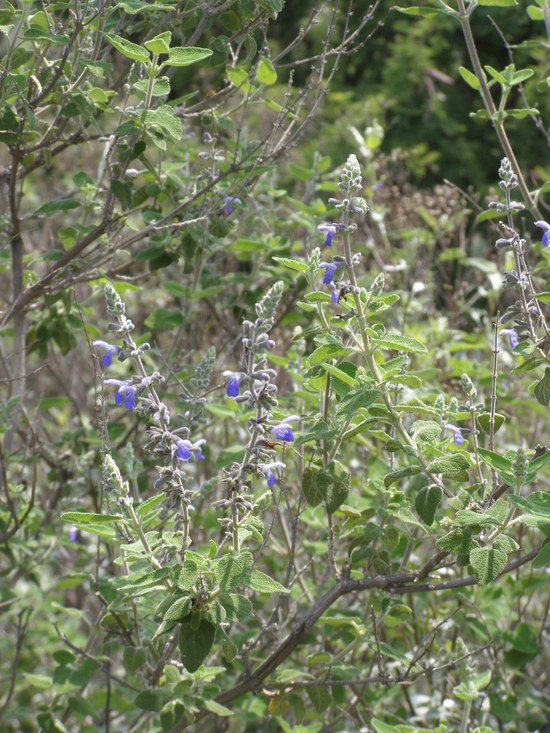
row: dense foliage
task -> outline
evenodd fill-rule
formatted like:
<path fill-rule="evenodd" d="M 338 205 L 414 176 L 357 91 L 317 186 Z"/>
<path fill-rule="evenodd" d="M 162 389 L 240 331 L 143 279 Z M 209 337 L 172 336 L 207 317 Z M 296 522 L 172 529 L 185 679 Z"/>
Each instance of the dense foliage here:
<path fill-rule="evenodd" d="M 550 721 L 549 632 L 550 503 L 547 410 L 550 403 L 549 262 L 550 227 L 545 199 L 550 177 L 547 124 L 550 17 L 545 0 L 419 0 L 419 4 L 265 0 L 5 0 L 0 3 L 1 282 L 0 519 L 0 731 L 242 731 L 411 733 L 415 731 L 543 731 Z"/>

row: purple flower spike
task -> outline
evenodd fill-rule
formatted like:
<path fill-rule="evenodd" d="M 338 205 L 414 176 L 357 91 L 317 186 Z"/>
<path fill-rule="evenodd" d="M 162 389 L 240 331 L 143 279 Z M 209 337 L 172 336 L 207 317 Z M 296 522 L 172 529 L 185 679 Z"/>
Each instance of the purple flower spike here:
<path fill-rule="evenodd" d="M 513 351 L 518 345 L 519 341 L 518 335 L 516 329 L 501 329 L 500 335 L 507 336 L 509 337 L 509 341 L 510 347 Z"/>
<path fill-rule="evenodd" d="M 93 341 L 93 345 L 97 348 L 105 350 L 105 352 L 102 358 L 102 364 L 105 368 L 112 364 L 112 358 L 113 354 L 116 355 L 120 351 L 119 347 L 100 340 Z"/>
<path fill-rule="evenodd" d="M 225 213 L 228 217 L 231 213 L 232 209 L 232 204 L 242 204 L 241 200 L 237 197 L 226 195 L 228 196 L 224 196 L 225 208 Z"/>
<path fill-rule="evenodd" d="M 445 429 L 451 430 L 453 433 L 453 442 L 457 447 L 463 444 L 465 440 L 462 433 L 462 429 L 450 424 L 445 425 Z"/>
<path fill-rule="evenodd" d="M 118 388 L 115 394 L 115 403 L 120 406 L 123 404 L 129 410 L 134 410 L 136 407 L 136 399 L 137 387 L 130 384 L 128 382 L 114 379 L 104 380 L 106 385 L 116 385 Z"/>
<path fill-rule="evenodd" d="M 324 246 L 329 247 L 332 245 L 332 240 L 337 231 L 336 225 L 329 223 L 324 222 L 317 227 L 320 232 L 326 232 L 326 237 L 325 241 Z"/>
<path fill-rule="evenodd" d="M 298 416 L 290 416 L 277 424 L 271 427 L 270 430 L 276 437 L 279 440 L 288 442 L 292 442 L 294 439 L 292 428 L 288 423 L 300 421 L 298 420 L 302 419 Z"/>
<path fill-rule="evenodd" d="M 240 374 L 227 370 L 223 372 L 223 376 L 229 379 L 226 390 L 226 396 L 234 398 L 239 395 L 240 385 Z"/>
<path fill-rule="evenodd" d="M 534 225 L 545 230 L 542 236 L 542 243 L 544 247 L 548 247 L 550 244 L 550 224 L 544 221 L 537 221 Z"/>

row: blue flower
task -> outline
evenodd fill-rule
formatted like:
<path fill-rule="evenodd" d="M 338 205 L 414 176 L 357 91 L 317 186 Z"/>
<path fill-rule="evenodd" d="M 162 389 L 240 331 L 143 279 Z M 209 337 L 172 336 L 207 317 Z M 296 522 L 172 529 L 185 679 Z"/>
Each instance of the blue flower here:
<path fill-rule="evenodd" d="M 115 403 L 120 406 L 123 404 L 127 409 L 132 410 L 136 408 L 136 401 L 135 399 L 137 391 L 137 387 L 128 383 L 128 382 L 114 379 L 105 380 L 105 384 L 119 386 L 115 394 Z"/>
<path fill-rule="evenodd" d="M 204 460 L 206 456 L 202 453 L 201 446 L 205 443 L 205 439 L 201 439 L 193 443 L 187 439 L 181 439 L 176 442 L 177 449 L 176 454 L 176 458 L 183 461 L 188 461 L 192 457 L 197 461 Z"/>
<path fill-rule="evenodd" d="M 188 447 L 189 441 L 185 440 L 179 440 L 177 444 L 177 449 L 176 456 L 179 460 L 188 461 L 192 456 L 192 454 Z"/>
<path fill-rule="evenodd" d="M 324 246 L 329 247 L 332 245 L 332 240 L 337 231 L 337 225 L 325 222 L 319 225 L 318 225 L 317 229 L 322 232 L 326 232 L 326 237 L 325 241 Z"/>
<path fill-rule="evenodd" d="M 548 247 L 550 244 L 550 224 L 544 221 L 535 221 L 535 226 L 539 227 L 545 230 L 542 236 L 542 243 L 544 247 Z"/>
<path fill-rule="evenodd" d="M 335 282 L 331 282 L 330 285 L 332 289 L 331 297 L 332 301 L 336 304 L 338 304 L 340 295 L 340 290 L 337 289 L 335 284 L 333 283 Z"/>
<path fill-rule="evenodd" d="M 268 464 L 260 465 L 259 468 L 267 479 L 267 485 L 270 489 L 274 485 L 275 481 L 275 475 L 272 469 L 283 469 L 286 467 L 284 463 L 279 461 Z"/>
<path fill-rule="evenodd" d="M 225 213 L 228 217 L 231 213 L 232 209 L 232 204 L 242 204 L 241 200 L 237 197 L 227 195 L 224 196 L 225 208 Z"/>
<path fill-rule="evenodd" d="M 325 273 L 323 279 L 323 283 L 327 285 L 331 284 L 333 282 L 334 276 L 339 267 L 335 263 L 331 263 L 321 262 L 320 267 L 325 267 Z"/>
<path fill-rule="evenodd" d="M 229 379 L 226 390 L 226 396 L 235 398 L 239 395 L 240 385 L 240 374 L 233 372 L 229 370 L 223 371 L 223 376 Z"/>
<path fill-rule="evenodd" d="M 500 335 L 507 336 L 509 337 L 509 343 L 512 350 L 516 348 L 519 344 L 519 340 L 518 335 L 516 329 L 500 329 Z"/>
<path fill-rule="evenodd" d="M 78 541 L 79 529 L 75 526 L 73 525 L 69 528 L 68 533 L 68 537 L 70 542 L 75 543 Z"/>
<path fill-rule="evenodd" d="M 274 434 L 278 440 L 289 442 L 292 442 L 294 439 L 293 431 L 289 423 L 294 422 L 301 420 L 299 416 L 294 415 L 286 418 L 270 428 L 270 432 Z"/>
<path fill-rule="evenodd" d="M 462 433 L 462 429 L 450 424 L 445 425 L 445 429 L 451 430 L 453 433 L 453 441 L 457 447 L 463 444 L 465 440 Z"/>
<path fill-rule="evenodd" d="M 120 351 L 119 347 L 100 340 L 97 340 L 93 342 L 94 347 L 106 350 L 102 358 L 102 364 L 105 368 L 112 364 L 112 356 Z"/>

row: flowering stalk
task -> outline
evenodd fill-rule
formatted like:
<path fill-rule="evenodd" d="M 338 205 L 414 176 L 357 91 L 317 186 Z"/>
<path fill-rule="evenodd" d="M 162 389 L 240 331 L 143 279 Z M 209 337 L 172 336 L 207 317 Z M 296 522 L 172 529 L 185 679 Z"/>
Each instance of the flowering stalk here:
<path fill-rule="evenodd" d="M 110 356 L 106 363 L 104 355 L 102 362 L 104 367 L 108 367 L 114 353 L 121 362 L 130 357 L 134 358 L 140 377 L 127 380 L 104 379 L 104 384 L 116 386 L 115 399 L 117 404 L 151 417 L 153 422 L 148 431 L 149 441 L 146 447 L 156 456 L 162 456 L 164 465 L 157 466 L 160 475 L 155 484 L 155 488 L 161 488 L 177 503 L 181 520 L 182 543 L 180 555 L 183 562 L 190 542 L 190 523 L 189 510 L 193 492 L 186 488 L 184 478 L 179 465 L 191 459 L 200 460 L 204 458 L 201 448 L 203 439 L 192 443 L 189 439 L 189 427 L 170 429 L 170 413 L 168 407 L 159 398 L 155 386 L 165 380 L 156 370 L 149 377 L 142 359 L 142 354 L 149 349 L 149 344 L 137 345 L 131 335 L 134 325 L 125 313 L 125 304 L 109 283 L 104 287 L 108 314 L 116 318 L 116 323 L 109 323 L 109 331 L 122 339 L 122 346 L 112 346 L 105 342 L 95 342 L 95 346 Z M 123 497 L 119 501 L 123 500 L 146 553 L 149 557 L 153 557 L 141 527 L 141 523 L 132 506 L 132 500 Z M 199 403 L 194 385 L 192 403 Z M 214 355 L 210 354 L 207 366 L 212 366 Z M 187 412 L 190 420 L 193 413 Z M 112 459 L 109 455 L 105 460 Z"/>
<path fill-rule="evenodd" d="M 364 213 L 366 209 L 366 204 L 362 198 L 353 195 L 361 186 L 361 173 L 359 165 L 355 156 L 350 154 L 344 168 L 339 185 L 340 191 L 348 196 L 342 201 L 331 199 L 329 203 L 335 203 L 337 207 L 343 209 L 343 222 L 345 263 L 350 282 L 349 292 L 352 296 L 362 341 L 359 345 L 364 354 L 375 384 L 378 388 L 397 432 L 402 439 L 414 452 L 415 456 L 433 483 L 437 484 L 448 497 L 450 493 L 439 477 L 427 470 L 428 463 L 418 448 L 416 443 L 404 426 L 400 417 L 395 408 L 388 390 L 388 386 L 384 381 L 375 358 L 375 350 L 369 337 L 366 316 L 367 304 L 363 305 L 361 298 L 361 290 L 358 286 L 355 270 L 355 266 L 358 262 L 358 256 L 352 253 L 351 242 L 351 234 L 357 226 L 350 224 L 350 216 L 355 213 Z M 370 290 L 375 290 L 383 287 L 383 276 L 381 273 Z"/>
<path fill-rule="evenodd" d="M 224 482 L 228 488 L 229 497 L 213 504 L 217 509 L 230 509 L 230 516 L 218 519 L 232 540 L 234 554 L 240 553 L 240 530 L 254 510 L 262 507 L 267 498 L 265 493 L 257 501 L 252 501 L 250 474 L 263 475 L 270 490 L 275 482 L 276 472 L 283 470 L 286 464 L 273 460 L 275 441 L 290 442 L 294 439 L 292 423 L 300 420 L 299 416 L 289 416 L 278 422 L 273 422 L 272 409 L 278 405 L 276 397 L 277 388 L 273 381 L 276 376 L 275 370 L 267 367 L 266 351 L 274 348 L 275 342 L 268 336 L 273 325 L 277 307 L 283 292 L 283 282 L 278 280 L 256 306 L 257 319 L 253 322 L 244 320 L 242 343 L 244 368 L 242 372 L 224 371 L 224 375 L 228 381 L 226 389 L 227 396 L 256 410 L 256 414 L 248 420 L 249 436 L 242 461 L 233 464 L 226 472 Z"/>

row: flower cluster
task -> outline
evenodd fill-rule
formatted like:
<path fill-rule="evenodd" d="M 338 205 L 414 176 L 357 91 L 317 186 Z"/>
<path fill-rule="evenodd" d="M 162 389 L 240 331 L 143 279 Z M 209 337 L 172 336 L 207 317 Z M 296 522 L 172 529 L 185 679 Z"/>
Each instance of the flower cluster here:
<path fill-rule="evenodd" d="M 109 331 L 121 339 L 122 345 L 114 345 L 104 341 L 94 341 L 95 348 L 103 352 L 102 363 L 104 368 L 111 366 L 113 355 L 117 355 L 120 361 L 130 357 L 135 361 L 137 374 L 127 378 L 103 378 L 103 385 L 115 387 L 115 404 L 150 418 L 148 442 L 145 446 L 159 461 L 157 468 L 160 477 L 155 483 L 155 488 L 162 488 L 171 501 L 174 497 L 179 507 L 178 517 L 187 517 L 194 491 L 186 487 L 187 478 L 181 467 L 192 458 L 196 461 L 204 460 L 205 439 L 191 440 L 189 427 L 185 425 L 174 429 L 169 428 L 171 417 L 169 409 L 159 398 L 155 388 L 165 380 L 157 370 L 148 375 L 142 356 L 149 348 L 146 343 L 138 347 L 132 337 L 133 324 L 125 315 L 125 305 L 112 286 L 107 284 L 105 292 L 108 313 L 117 320 L 109 325 Z M 190 409 L 181 417 L 194 427 L 198 423 L 197 416 L 205 401 L 201 394 L 208 386 L 215 357 L 215 350 L 210 349 L 201 361 L 190 383 L 191 390 L 187 390 L 182 397 L 190 402 Z M 104 458 L 103 484 L 106 490 L 113 490 L 125 497 L 128 493 L 128 483 L 123 481 L 119 470 L 110 455 L 106 454 Z M 184 520 L 185 532 L 188 532 L 188 521 Z M 182 543 L 185 550 L 188 539 Z"/>
<path fill-rule="evenodd" d="M 514 267 L 506 271 L 503 278 L 503 289 L 515 289 L 520 295 L 514 303 L 510 304 L 500 320 L 501 325 L 511 322 L 511 326 L 500 329 L 500 335 L 508 338 L 510 349 L 515 350 L 521 342 L 537 343 L 539 337 L 536 332 L 548 333 L 548 327 L 538 301 L 537 296 L 527 264 L 527 242 L 518 233 L 514 225 L 513 215 L 526 207 L 522 203 L 512 201 L 511 192 L 518 187 L 518 179 L 509 160 L 504 158 L 499 169 L 499 186 L 504 193 L 505 202 L 490 202 L 489 207 L 506 214 L 507 220 L 505 224 L 501 222 L 500 226 L 505 235 L 496 240 L 496 249 L 510 250 L 513 256 Z M 550 224 L 544 220 L 535 221 L 535 226 L 543 230 L 542 243 L 544 247 L 550 246 Z"/>
<path fill-rule="evenodd" d="M 248 437 L 243 460 L 235 463 L 225 471 L 224 483 L 230 488 L 228 498 L 214 503 L 215 508 L 228 511 L 229 516 L 220 517 L 218 521 L 236 546 L 239 541 L 239 529 L 253 510 L 259 509 L 251 497 L 249 475 L 264 475 L 269 489 L 275 485 L 276 477 L 286 468 L 283 461 L 273 460 L 276 446 L 294 441 L 293 424 L 301 419 L 297 414 L 273 420 L 272 411 L 278 404 L 276 397 L 277 387 L 274 383 L 277 371 L 268 367 L 265 352 L 275 347 L 275 341 L 269 336 L 274 323 L 277 308 L 283 292 L 283 282 L 277 282 L 256 305 L 257 318 L 253 321 L 245 320 L 243 324 L 242 349 L 243 353 L 243 367 L 240 371 L 226 370 L 222 373 L 226 381 L 226 395 L 239 403 L 255 409 L 255 414 L 248 419 Z"/>
<path fill-rule="evenodd" d="M 368 210 L 367 202 L 361 197 L 354 194 L 361 189 L 362 183 L 361 171 L 355 155 L 350 155 L 347 160 L 342 172 L 338 186 L 344 197 L 343 199 L 329 198 L 328 203 L 343 211 L 343 221 L 338 223 L 332 222 L 324 222 L 318 225 L 317 229 L 321 232 L 326 234 L 324 245 L 330 248 L 336 234 L 348 235 L 357 229 L 356 224 L 349 221 L 354 215 L 364 215 Z M 360 259 L 359 254 L 352 254 L 348 260 L 345 256 L 334 255 L 331 261 L 324 261 L 319 263 L 319 269 L 324 269 L 323 284 L 329 286 L 332 291 L 331 298 L 334 303 L 338 303 L 340 295 L 336 282 L 344 272 L 358 263 Z M 344 283 L 344 287 L 349 287 L 349 283 Z"/>

